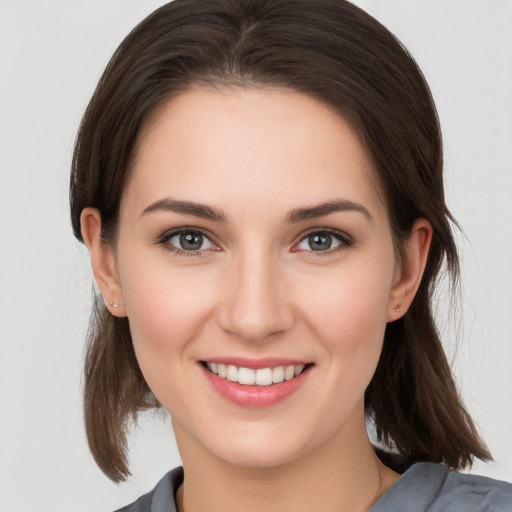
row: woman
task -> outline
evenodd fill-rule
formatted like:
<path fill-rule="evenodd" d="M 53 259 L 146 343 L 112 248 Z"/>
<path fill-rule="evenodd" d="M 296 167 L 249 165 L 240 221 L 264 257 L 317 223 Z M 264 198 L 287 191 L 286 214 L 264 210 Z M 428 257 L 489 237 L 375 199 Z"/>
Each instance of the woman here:
<path fill-rule="evenodd" d="M 443 262 L 456 282 L 458 261 L 443 193 L 441 139 L 436 112 L 427 84 L 411 57 L 386 29 L 360 9 L 341 1 L 216 1 L 177 0 L 158 9 L 131 32 L 114 55 L 88 107 L 77 138 L 71 184 L 71 210 L 75 235 L 87 244 L 101 295 L 92 320 L 85 376 L 85 415 L 90 448 L 101 469 L 115 482 L 127 477 L 126 430 L 129 420 L 143 409 L 162 406 L 170 413 L 184 468 L 173 471 L 149 494 L 125 510 L 415 510 L 493 510 L 511 510 L 512 490 L 508 484 L 447 471 L 469 466 L 473 458 L 491 458 L 459 398 L 431 314 L 431 298 Z M 371 418 L 384 449 L 374 450 L 366 432 L 366 418 Z"/>

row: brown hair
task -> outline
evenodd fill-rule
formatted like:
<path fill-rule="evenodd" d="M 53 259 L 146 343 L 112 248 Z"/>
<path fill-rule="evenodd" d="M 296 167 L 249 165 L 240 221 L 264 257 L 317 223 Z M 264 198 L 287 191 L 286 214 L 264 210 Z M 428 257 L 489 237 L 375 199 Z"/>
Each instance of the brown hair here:
<path fill-rule="evenodd" d="M 451 229 L 452 218 L 444 202 L 442 170 L 442 144 L 437 114 L 427 83 L 411 55 L 387 29 L 362 10 L 344 0 L 176 0 L 156 10 L 127 36 L 111 59 L 86 110 L 77 137 L 72 166 L 70 197 L 72 223 L 75 235 L 81 242 L 80 215 L 84 207 L 98 207 L 102 218 L 102 234 L 107 243 L 114 243 L 120 201 L 129 171 L 138 135 L 149 115 L 170 97 L 197 85 L 237 87 L 283 87 L 306 93 L 330 105 L 350 122 L 368 151 L 388 204 L 392 228 L 397 248 L 408 235 L 415 219 L 424 217 L 433 225 L 433 239 L 423 279 L 409 311 L 401 319 L 387 326 L 381 358 L 374 376 L 366 392 L 366 411 L 374 420 L 379 441 L 390 447 L 401 460 L 392 460 L 385 453 L 380 456 L 398 471 L 417 461 L 434 461 L 455 469 L 470 465 L 474 456 L 484 460 L 490 457 L 460 399 L 433 318 L 431 301 L 443 263 L 455 285 L 458 277 L 458 256 Z M 158 406 L 138 367 L 131 340 L 128 319 L 112 317 L 98 300 L 90 324 L 85 372 L 84 407 L 88 442 L 95 460 L 107 476 L 116 482 L 128 476 L 126 434 L 131 419 L 142 409 Z"/>

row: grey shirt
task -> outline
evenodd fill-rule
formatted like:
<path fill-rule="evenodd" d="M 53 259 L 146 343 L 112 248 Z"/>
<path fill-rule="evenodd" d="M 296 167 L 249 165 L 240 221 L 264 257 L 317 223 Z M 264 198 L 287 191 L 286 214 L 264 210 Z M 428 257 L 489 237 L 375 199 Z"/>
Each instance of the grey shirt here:
<path fill-rule="evenodd" d="M 436 463 L 415 463 L 387 490 L 371 508 L 368 512 L 512 512 L 512 484 L 480 476 L 462 474 L 447 470 Z M 166 474 L 151 492 L 141 497 L 135 502 L 116 512 L 177 512 L 175 497 L 176 492 L 183 480 L 183 469 L 179 467 Z"/>

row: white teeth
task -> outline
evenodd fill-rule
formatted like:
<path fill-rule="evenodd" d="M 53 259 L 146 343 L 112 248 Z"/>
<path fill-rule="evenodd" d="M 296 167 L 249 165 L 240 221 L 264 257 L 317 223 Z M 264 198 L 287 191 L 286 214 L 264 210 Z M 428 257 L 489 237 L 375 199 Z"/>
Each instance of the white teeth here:
<path fill-rule="evenodd" d="M 278 383 L 284 381 L 284 366 L 280 366 L 275 368 L 272 371 L 272 379 L 273 383 Z"/>
<path fill-rule="evenodd" d="M 238 381 L 240 384 L 249 385 L 254 385 L 255 381 L 255 371 L 251 369 L 245 368 L 239 368 L 238 373 Z"/>
<path fill-rule="evenodd" d="M 237 367 L 232 365 L 228 365 L 227 367 L 226 378 L 231 381 L 238 381 L 238 369 Z"/>
<path fill-rule="evenodd" d="M 265 368 L 255 370 L 243 367 L 239 368 L 233 365 L 227 365 L 220 363 L 213 363 L 207 362 L 206 365 L 211 372 L 222 378 L 245 385 L 269 386 L 274 383 L 279 383 L 285 380 L 289 380 L 301 374 L 305 367 L 303 364 L 299 365 L 280 366 L 272 368 Z"/>
<path fill-rule="evenodd" d="M 295 375 L 295 367 L 293 366 L 287 366 L 284 371 L 284 379 L 287 380 L 291 380 Z"/>
<path fill-rule="evenodd" d="M 296 365 L 294 371 L 294 376 L 297 376 L 304 370 L 305 366 L 306 365 Z"/>
<path fill-rule="evenodd" d="M 260 369 L 256 370 L 255 380 L 255 384 L 261 386 L 267 386 L 271 384 L 272 384 L 272 369 L 270 368 L 263 368 L 265 369 Z"/>

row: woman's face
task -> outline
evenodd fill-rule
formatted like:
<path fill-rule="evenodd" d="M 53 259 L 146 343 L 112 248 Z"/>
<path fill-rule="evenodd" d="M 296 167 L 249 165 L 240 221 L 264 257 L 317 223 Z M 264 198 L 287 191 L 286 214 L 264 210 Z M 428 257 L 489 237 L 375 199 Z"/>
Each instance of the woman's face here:
<path fill-rule="evenodd" d="M 370 164 L 360 143 L 346 122 L 329 108 L 306 95 L 286 91 L 197 89 L 173 99 L 158 110 L 140 136 L 134 169 L 122 199 L 116 255 L 116 270 L 123 309 L 128 317 L 138 362 L 152 391 L 171 415 L 179 445 L 198 449 L 236 465 L 264 467 L 276 466 L 306 455 L 326 443 L 348 442 L 365 431 L 363 397 L 379 359 L 386 322 L 398 317 L 396 293 L 401 272 L 395 256 L 386 207 L 376 185 Z"/>

